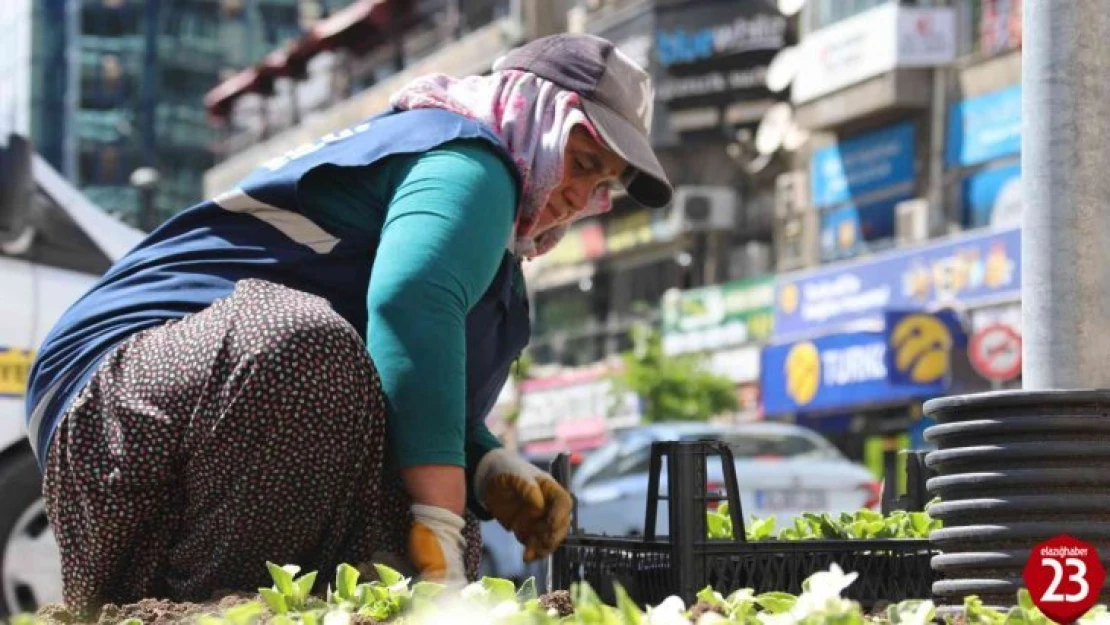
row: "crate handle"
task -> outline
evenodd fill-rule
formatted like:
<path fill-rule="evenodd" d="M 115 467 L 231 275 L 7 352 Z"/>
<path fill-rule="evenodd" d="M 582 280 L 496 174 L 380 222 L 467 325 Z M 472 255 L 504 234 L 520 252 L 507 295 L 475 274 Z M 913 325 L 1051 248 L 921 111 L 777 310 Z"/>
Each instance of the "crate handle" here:
<path fill-rule="evenodd" d="M 644 541 L 654 541 L 656 537 L 656 522 L 658 509 L 660 476 L 664 452 L 662 446 L 657 442 L 653 442 L 650 449 L 649 468 L 649 477 L 643 537 Z"/>
<path fill-rule="evenodd" d="M 575 494 L 571 492 L 569 483 L 570 475 L 570 456 L 564 452 L 559 452 L 551 462 L 549 468 L 549 472 L 554 479 L 570 494 L 572 502 L 572 506 L 570 528 L 570 533 L 578 533 L 579 528 L 578 519 L 578 500 Z"/>
<path fill-rule="evenodd" d="M 673 500 L 673 495 L 664 497 L 659 494 L 662 469 L 662 458 L 669 455 L 669 450 L 679 445 L 706 445 L 712 450 L 700 460 L 707 463 L 709 455 L 716 455 L 720 460 L 725 483 L 725 498 L 729 505 L 729 513 L 734 529 L 733 542 L 747 542 L 742 505 L 740 498 L 734 458 L 731 448 L 722 441 L 702 441 L 676 442 L 657 441 L 652 443 L 649 468 L 649 478 L 643 537 L 644 541 L 654 541 L 656 537 L 659 503 L 661 499 Z M 691 487 L 695 489 L 692 493 L 700 500 L 708 500 L 707 484 L 686 485 L 682 488 Z M 671 492 L 675 492 L 674 486 L 670 485 Z"/>
<path fill-rule="evenodd" d="M 739 495 L 738 482 L 734 457 L 731 448 L 725 442 L 717 442 L 718 453 L 722 466 L 722 473 L 725 479 L 726 499 L 729 505 L 729 514 L 733 529 L 733 541 L 739 543 L 746 543 L 746 531 L 741 500 Z"/>

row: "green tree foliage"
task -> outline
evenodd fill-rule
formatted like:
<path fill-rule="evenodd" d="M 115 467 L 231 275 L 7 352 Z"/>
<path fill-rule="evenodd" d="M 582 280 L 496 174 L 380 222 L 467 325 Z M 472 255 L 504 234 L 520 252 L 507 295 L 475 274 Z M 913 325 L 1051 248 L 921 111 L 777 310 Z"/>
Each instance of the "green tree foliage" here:
<path fill-rule="evenodd" d="M 529 352 L 525 351 L 512 366 L 510 375 L 515 387 L 515 400 L 513 406 L 508 412 L 505 417 L 505 421 L 510 425 L 515 425 L 520 416 L 522 395 L 521 384 L 530 379 L 533 362 L 532 358 Z"/>
<path fill-rule="evenodd" d="M 736 389 L 732 381 L 709 371 L 705 366 L 703 357 L 693 354 L 669 356 L 664 353 L 660 333 L 644 324 L 632 327 L 631 334 L 635 348 L 623 355 L 624 366 L 620 372 L 613 375 L 614 391 L 621 394 L 631 391 L 640 397 L 642 404 L 643 422 L 680 421 L 705 421 L 718 414 L 738 410 L 739 404 Z"/>

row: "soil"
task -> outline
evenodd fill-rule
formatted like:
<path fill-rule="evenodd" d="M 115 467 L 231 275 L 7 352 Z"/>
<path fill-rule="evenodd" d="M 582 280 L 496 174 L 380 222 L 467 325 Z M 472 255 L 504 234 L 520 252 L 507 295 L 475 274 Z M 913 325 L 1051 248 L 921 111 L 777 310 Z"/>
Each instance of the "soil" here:
<path fill-rule="evenodd" d="M 114 625 L 131 618 L 137 618 L 145 625 L 169 625 L 195 622 L 196 618 L 206 614 L 217 615 L 230 608 L 249 601 L 260 601 L 259 596 L 246 593 L 231 593 L 218 600 L 204 603 L 177 603 L 166 600 L 144 599 L 136 603 L 123 605 L 109 604 L 103 607 L 99 614 L 87 620 L 73 614 L 63 606 L 55 604 L 44 606 L 35 614 L 41 625 Z M 540 595 L 539 602 L 546 608 L 555 608 L 561 617 L 573 614 L 573 604 L 569 591 L 559 590 Z M 703 613 L 711 611 L 723 613 L 720 609 L 705 602 L 700 601 L 691 608 L 691 623 L 695 623 Z M 378 621 L 366 616 L 353 614 L 351 618 L 351 625 L 379 625 Z M 257 622 L 261 625 L 269 623 L 272 615 L 263 603 L 263 611 Z M 868 612 L 874 617 L 885 617 L 885 605 L 878 605 Z M 960 614 L 948 625 L 966 625 L 966 619 Z"/>
<path fill-rule="evenodd" d="M 85 618 L 74 614 L 62 605 L 52 604 L 41 607 L 35 615 L 41 625 L 114 625 L 132 618 L 138 619 L 145 625 L 172 625 L 194 622 L 196 618 L 206 614 L 218 615 L 230 608 L 242 603 L 261 600 L 256 594 L 240 593 L 231 593 L 218 600 L 204 603 L 182 602 L 154 599 L 144 599 L 135 603 L 122 605 L 106 604 L 97 615 Z M 544 607 L 556 609 L 562 617 L 573 613 L 573 605 L 568 591 L 555 591 L 541 596 L 540 601 Z M 367 616 L 352 614 L 351 625 L 378 625 L 377 621 Z M 257 623 L 263 624 L 268 623 L 272 614 L 265 607 Z"/>
<path fill-rule="evenodd" d="M 700 600 L 690 608 L 690 619 L 692 623 L 696 623 L 701 617 L 703 615 L 708 612 L 715 612 L 723 616 L 727 614 L 724 609 L 704 601 Z"/>
<path fill-rule="evenodd" d="M 245 593 L 234 593 L 214 601 L 203 603 L 184 602 L 180 603 L 157 599 L 143 599 L 135 603 L 122 605 L 106 604 L 97 615 L 84 618 L 80 615 L 75 615 L 62 605 L 54 604 L 44 606 L 37 611 L 35 616 L 42 625 L 110 625 L 119 623 L 132 618 L 138 619 L 145 625 L 167 625 L 192 622 L 197 618 L 206 614 L 218 615 L 227 609 L 246 602 L 259 600 L 258 596 Z M 259 623 L 268 622 L 271 613 L 264 608 Z M 352 623 L 359 623 L 359 620 L 352 619 Z"/>
<path fill-rule="evenodd" d="M 539 602 L 543 607 L 548 609 L 555 608 L 560 616 L 567 616 L 573 613 L 573 603 L 569 592 L 565 590 L 558 590 L 539 596 Z"/>

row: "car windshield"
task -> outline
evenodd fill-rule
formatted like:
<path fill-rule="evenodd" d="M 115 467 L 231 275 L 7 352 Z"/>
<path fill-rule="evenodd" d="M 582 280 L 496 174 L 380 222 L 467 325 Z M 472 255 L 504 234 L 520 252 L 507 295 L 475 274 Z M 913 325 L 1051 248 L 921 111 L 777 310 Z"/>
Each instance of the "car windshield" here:
<path fill-rule="evenodd" d="M 801 432 L 747 431 L 707 429 L 673 436 L 664 440 L 699 440 L 722 441 L 729 445 L 736 460 L 825 459 L 838 459 L 843 457 L 835 447 L 819 436 Z M 572 488 L 579 489 L 591 484 L 633 474 L 646 473 L 649 469 L 651 443 L 655 440 L 661 440 L 644 432 L 631 431 L 622 433 L 618 437 L 587 455 L 571 480 Z"/>
<path fill-rule="evenodd" d="M 821 439 L 794 433 L 747 432 L 707 435 L 685 436 L 681 440 L 718 440 L 726 443 L 736 459 L 754 459 L 758 458 L 775 459 L 824 458 L 839 458 L 839 452 L 830 444 Z"/>

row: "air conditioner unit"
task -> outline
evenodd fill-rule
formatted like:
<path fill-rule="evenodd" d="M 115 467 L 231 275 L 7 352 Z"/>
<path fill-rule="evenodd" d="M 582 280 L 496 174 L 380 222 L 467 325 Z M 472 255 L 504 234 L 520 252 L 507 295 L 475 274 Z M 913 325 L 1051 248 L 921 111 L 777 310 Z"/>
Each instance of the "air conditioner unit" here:
<path fill-rule="evenodd" d="M 777 221 L 775 231 L 776 257 L 776 271 L 781 272 L 801 269 L 814 266 L 818 263 L 819 257 L 818 237 L 819 233 L 819 220 L 817 212 L 813 210 L 806 210 L 802 214 Z"/>
<path fill-rule="evenodd" d="M 895 238 L 899 246 L 911 245 L 925 241 L 930 238 L 930 205 L 926 199 L 916 198 L 898 203 L 895 207 L 896 220 L 895 225 Z"/>
<path fill-rule="evenodd" d="M 708 186 L 687 185 L 676 187 L 669 221 L 673 233 L 716 231 L 729 231 L 734 229 L 737 224 L 739 201 L 737 192 L 734 188 L 723 186 Z"/>
<path fill-rule="evenodd" d="M 775 183 L 774 212 L 776 219 L 780 220 L 802 215 L 808 206 L 809 202 L 808 188 L 809 180 L 806 171 L 790 171 L 777 176 Z"/>

